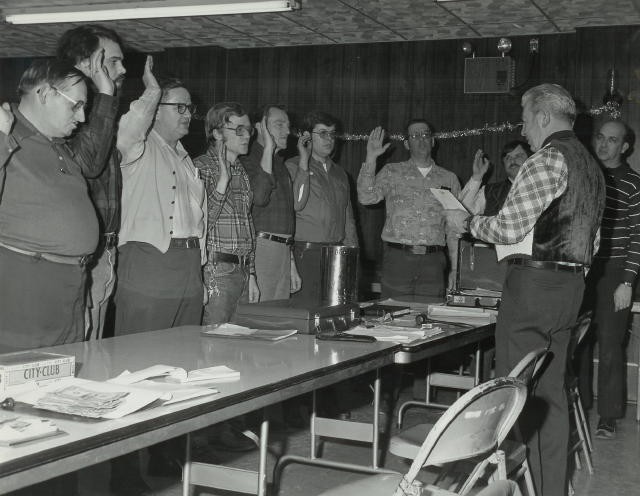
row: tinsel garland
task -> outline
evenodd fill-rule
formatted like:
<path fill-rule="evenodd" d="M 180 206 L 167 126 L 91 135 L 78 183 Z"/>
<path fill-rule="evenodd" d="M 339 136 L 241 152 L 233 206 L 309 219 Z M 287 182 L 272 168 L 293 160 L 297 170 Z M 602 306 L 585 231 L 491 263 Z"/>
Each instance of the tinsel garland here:
<path fill-rule="evenodd" d="M 507 131 L 513 131 L 522 125 L 522 123 L 512 124 L 509 121 L 504 123 L 491 125 L 487 124 L 480 128 L 471 128 L 439 132 L 434 133 L 434 138 L 442 140 L 473 136 L 478 136 L 490 133 L 501 133 Z M 585 113 L 592 116 L 608 113 L 614 119 L 619 118 L 621 114 L 619 106 L 616 102 L 608 102 L 604 105 L 592 108 Z M 359 134 L 343 133 L 336 138 L 346 141 L 367 141 L 369 134 Z M 388 139 L 392 141 L 402 141 L 406 140 L 406 136 L 402 134 L 388 134 Z"/>

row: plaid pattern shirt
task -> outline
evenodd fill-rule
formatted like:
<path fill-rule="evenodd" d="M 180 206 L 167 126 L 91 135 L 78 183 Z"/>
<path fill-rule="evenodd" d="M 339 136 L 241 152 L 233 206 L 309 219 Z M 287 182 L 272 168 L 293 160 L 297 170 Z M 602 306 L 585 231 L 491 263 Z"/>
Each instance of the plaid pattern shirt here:
<path fill-rule="evenodd" d="M 547 144 L 539 150 L 524 163 L 515 179 L 512 187 L 502 208 L 497 215 L 491 217 L 483 216 L 474 216 L 470 222 L 470 231 L 473 236 L 484 241 L 501 244 L 512 244 L 521 241 L 534 227 L 541 214 L 548 208 L 552 201 L 562 195 L 566 189 L 568 178 L 568 168 L 564 157 L 558 149 Z"/>
<path fill-rule="evenodd" d="M 255 272 L 254 260 L 255 256 L 255 231 L 251 211 L 253 196 L 247 174 L 239 159 L 230 165 L 231 180 L 224 194 L 220 194 L 216 189 L 220 174 L 220 165 L 215 147 L 209 147 L 207 152 L 194 160 L 194 164 L 200 171 L 201 177 L 204 181 L 208 204 L 208 220 L 207 247 L 208 261 L 205 268 L 205 273 L 213 267 L 213 252 L 220 252 L 232 254 L 248 258 L 249 273 Z"/>

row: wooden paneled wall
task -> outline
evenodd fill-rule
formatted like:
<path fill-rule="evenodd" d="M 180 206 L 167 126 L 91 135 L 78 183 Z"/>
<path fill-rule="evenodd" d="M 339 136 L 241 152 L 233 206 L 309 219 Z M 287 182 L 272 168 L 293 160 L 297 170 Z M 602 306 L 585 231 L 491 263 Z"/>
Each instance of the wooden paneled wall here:
<path fill-rule="evenodd" d="M 462 40 L 225 50 L 217 47 L 175 48 L 155 55 L 157 72 L 170 73 L 184 80 L 203 116 L 212 104 L 225 100 L 238 101 L 250 111 L 260 105 L 269 102 L 286 104 L 294 123 L 310 109 L 326 110 L 340 119 L 344 132 L 367 133 L 376 125 L 382 125 L 391 133 L 403 133 L 405 124 L 411 117 L 425 117 L 440 131 L 480 127 L 508 121 L 512 123 L 520 122 L 520 96 L 523 90 L 541 82 L 554 82 L 565 86 L 585 108 L 600 105 L 605 92 L 607 71 L 614 65 L 619 75 L 619 89 L 625 97 L 622 116 L 634 127 L 640 131 L 640 66 L 635 61 L 640 48 L 640 26 L 578 29 L 572 34 L 539 36 L 539 54 L 529 54 L 529 36 L 514 37 L 511 55 L 516 61 L 516 88 L 508 95 L 465 95 L 463 91 L 464 57 L 461 48 Z M 500 147 L 520 134 L 516 131 L 443 140 L 437 144 L 436 161 L 455 172 L 464 184 L 471 174 L 471 160 L 476 149 L 482 147 L 495 162 L 499 161 Z M 383 207 L 357 207 L 364 258 L 377 259 L 380 253 L 379 235 L 383 222 Z M 355 179 L 365 155 L 365 142 L 341 142 L 336 159 Z M 0 60 L 0 98 L 13 97 L 15 85 L 26 64 L 23 60 Z M 194 121 L 185 145 L 192 154 L 199 154 L 205 146 L 202 121 Z M 497 38 L 470 40 L 477 56 L 498 56 Z M 381 163 L 405 159 L 407 154 L 402 143 L 397 141 Z M 140 77 L 143 57 L 129 55 L 126 61 L 130 77 Z M 578 129 L 588 142 L 592 119 L 583 117 L 578 121 Z M 126 99 L 139 93 L 140 85 L 127 82 Z M 497 181 L 505 176 L 499 165 L 493 173 Z M 639 169 L 640 161 L 635 155 L 631 157 L 632 165 Z M 295 153 L 295 141 L 291 140 L 290 153 Z"/>

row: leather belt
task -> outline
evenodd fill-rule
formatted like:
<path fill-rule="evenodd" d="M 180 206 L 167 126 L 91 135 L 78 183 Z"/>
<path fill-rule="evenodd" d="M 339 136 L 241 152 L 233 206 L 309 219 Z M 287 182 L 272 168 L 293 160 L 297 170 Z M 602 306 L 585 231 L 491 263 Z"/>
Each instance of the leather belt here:
<path fill-rule="evenodd" d="M 584 271 L 587 267 L 581 264 L 574 264 L 557 262 L 543 261 L 536 261 L 528 259 L 517 258 L 507 260 L 508 265 L 516 265 L 541 269 L 574 273 L 584 273 Z"/>
<path fill-rule="evenodd" d="M 91 261 L 92 255 L 76 256 L 72 256 L 60 255 L 30 251 L 4 244 L 0 242 L 0 246 L 8 250 L 37 259 L 42 259 L 51 262 L 72 265 L 84 266 Z"/>
<path fill-rule="evenodd" d="M 264 232 L 258 232 L 255 236 L 262 238 L 287 245 L 287 246 L 291 246 L 294 244 L 294 240 L 293 236 L 283 237 L 268 233 Z"/>
<path fill-rule="evenodd" d="M 299 241 L 295 240 L 294 243 L 295 247 L 303 249 L 319 249 L 323 247 L 330 246 L 338 246 L 341 244 L 339 243 L 327 243 L 311 242 Z"/>
<path fill-rule="evenodd" d="M 180 248 L 187 249 L 196 248 L 200 248 L 199 239 L 195 237 L 191 237 L 187 238 L 171 238 L 170 243 L 170 248 Z"/>
<path fill-rule="evenodd" d="M 223 252 L 212 252 L 211 256 L 213 263 L 225 262 L 239 265 L 243 266 L 248 264 L 249 260 L 248 255 L 240 255 L 231 254 Z"/>
<path fill-rule="evenodd" d="M 104 241 L 104 245 L 105 249 L 110 249 L 116 246 L 117 246 L 118 239 L 118 235 L 114 232 L 109 232 L 111 233 L 104 233 L 103 235 Z"/>
<path fill-rule="evenodd" d="M 391 242 L 387 242 L 387 246 L 397 249 L 410 252 L 410 253 L 418 255 L 422 255 L 434 253 L 438 252 L 443 251 L 445 247 L 440 245 L 408 245 L 399 243 Z"/>

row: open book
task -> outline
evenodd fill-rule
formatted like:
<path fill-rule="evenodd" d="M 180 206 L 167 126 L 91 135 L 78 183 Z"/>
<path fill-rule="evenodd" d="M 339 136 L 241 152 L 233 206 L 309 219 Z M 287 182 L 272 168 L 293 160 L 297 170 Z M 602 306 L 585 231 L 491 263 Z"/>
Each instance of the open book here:
<path fill-rule="evenodd" d="M 181 384 L 193 384 L 197 385 L 212 382 L 234 380 L 240 378 L 240 372 L 234 370 L 224 365 L 193 370 L 188 372 L 183 368 L 159 364 L 134 372 L 125 371 L 118 376 L 107 381 L 113 384 L 123 384 L 134 385 L 142 381 L 150 379 L 160 379 L 166 383 Z"/>

